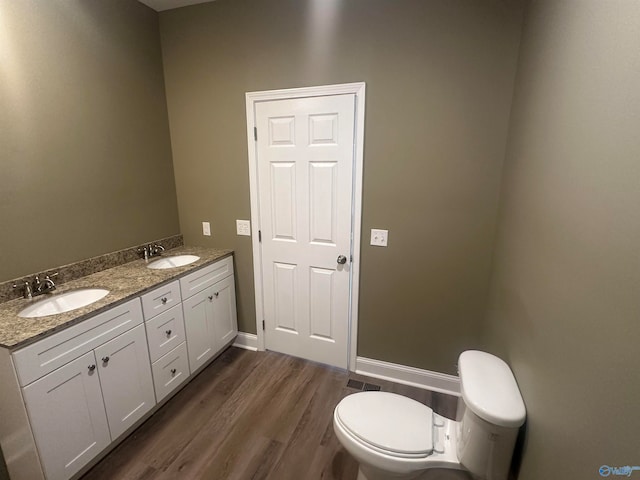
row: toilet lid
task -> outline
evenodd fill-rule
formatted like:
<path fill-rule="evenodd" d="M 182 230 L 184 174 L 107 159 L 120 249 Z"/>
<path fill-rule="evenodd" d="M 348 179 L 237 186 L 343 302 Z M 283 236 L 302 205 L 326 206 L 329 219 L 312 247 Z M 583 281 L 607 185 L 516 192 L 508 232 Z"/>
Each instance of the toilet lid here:
<path fill-rule="evenodd" d="M 430 408 L 409 398 L 391 393 L 377 391 L 356 393 L 345 397 L 336 408 L 336 413 L 343 426 L 361 440 L 376 447 L 383 449 L 391 454 L 430 455 L 433 449 L 432 431 L 433 419 L 433 413 Z"/>

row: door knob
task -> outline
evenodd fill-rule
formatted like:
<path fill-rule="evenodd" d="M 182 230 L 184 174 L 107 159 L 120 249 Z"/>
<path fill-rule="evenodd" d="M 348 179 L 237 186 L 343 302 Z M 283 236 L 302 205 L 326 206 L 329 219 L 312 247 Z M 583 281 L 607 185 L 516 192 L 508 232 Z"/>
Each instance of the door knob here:
<path fill-rule="evenodd" d="M 347 260 L 346 256 L 342 255 L 339 255 L 337 258 L 337 263 L 340 264 L 345 264 Z"/>

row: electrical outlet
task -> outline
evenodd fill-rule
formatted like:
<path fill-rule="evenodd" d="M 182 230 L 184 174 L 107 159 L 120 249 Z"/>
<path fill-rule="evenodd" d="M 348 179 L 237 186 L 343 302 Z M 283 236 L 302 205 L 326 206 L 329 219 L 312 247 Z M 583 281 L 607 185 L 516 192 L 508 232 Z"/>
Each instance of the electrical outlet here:
<path fill-rule="evenodd" d="M 202 222 L 202 225 L 203 235 L 207 236 L 211 236 L 210 223 L 208 222 Z"/>
<path fill-rule="evenodd" d="M 251 235 L 250 230 L 250 221 L 248 220 L 236 220 L 237 234 L 238 235 L 245 236 L 249 236 Z"/>
<path fill-rule="evenodd" d="M 375 229 L 371 229 L 371 236 L 370 245 L 377 246 L 386 247 L 388 242 L 388 230 Z"/>

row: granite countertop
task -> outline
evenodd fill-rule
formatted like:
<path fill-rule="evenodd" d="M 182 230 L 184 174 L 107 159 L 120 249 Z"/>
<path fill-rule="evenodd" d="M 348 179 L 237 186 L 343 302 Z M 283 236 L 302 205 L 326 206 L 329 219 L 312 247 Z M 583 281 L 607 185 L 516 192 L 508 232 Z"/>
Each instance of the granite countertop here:
<path fill-rule="evenodd" d="M 182 267 L 154 270 L 146 267 L 147 263 L 141 259 L 111 268 L 59 285 L 54 293 L 59 293 L 80 288 L 105 288 L 111 292 L 105 297 L 89 305 L 69 312 L 37 318 L 21 318 L 17 314 L 29 304 L 47 298 L 47 293 L 30 300 L 19 298 L 0 304 L 0 346 L 11 350 L 15 350 L 80 322 L 91 316 L 106 310 L 173 280 L 191 271 L 233 254 L 233 250 L 182 246 L 165 252 L 162 256 L 185 254 L 192 254 L 201 257 L 198 261 Z"/>

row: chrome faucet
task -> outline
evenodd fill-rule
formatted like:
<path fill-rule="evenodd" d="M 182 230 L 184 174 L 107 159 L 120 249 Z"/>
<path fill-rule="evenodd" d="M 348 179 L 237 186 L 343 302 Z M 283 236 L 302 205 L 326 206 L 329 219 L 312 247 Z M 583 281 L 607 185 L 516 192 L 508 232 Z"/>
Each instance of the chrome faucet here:
<path fill-rule="evenodd" d="M 34 291 L 33 295 L 37 295 L 50 292 L 56 289 L 56 285 L 50 277 L 49 275 L 46 275 L 44 280 L 41 282 L 38 281 L 38 286 Z M 55 276 L 59 274 L 56 272 L 50 276 Z M 36 275 L 36 281 L 38 278 Z"/>
<path fill-rule="evenodd" d="M 58 272 L 45 276 L 44 280 L 40 281 L 39 275 L 36 275 L 31 282 L 26 281 L 22 284 L 23 290 L 23 297 L 26 299 L 30 299 L 36 296 L 51 292 L 55 290 L 56 286 L 54 282 L 50 277 L 58 276 Z M 18 288 L 18 284 L 14 284 L 12 288 Z"/>
<path fill-rule="evenodd" d="M 23 298 L 27 299 L 31 299 L 33 297 L 33 293 L 32 288 L 30 283 L 25 281 L 23 285 Z M 13 284 L 14 289 L 19 287 L 19 285 L 17 284 Z"/>
<path fill-rule="evenodd" d="M 165 249 L 162 245 L 158 244 L 154 244 L 150 246 L 151 248 L 151 256 L 160 255 L 165 251 Z"/>
<path fill-rule="evenodd" d="M 158 244 L 148 244 L 137 249 L 138 253 L 143 257 L 145 261 L 152 257 L 159 255 L 166 250 L 162 245 Z"/>
<path fill-rule="evenodd" d="M 149 250 L 148 246 L 144 245 L 146 246 L 140 247 L 137 250 L 143 257 L 145 261 L 149 259 L 150 255 L 149 254 Z"/>

